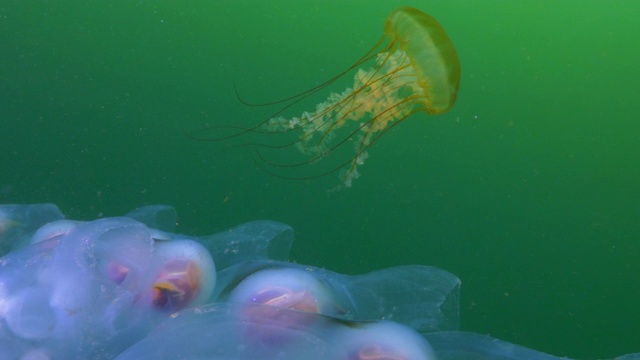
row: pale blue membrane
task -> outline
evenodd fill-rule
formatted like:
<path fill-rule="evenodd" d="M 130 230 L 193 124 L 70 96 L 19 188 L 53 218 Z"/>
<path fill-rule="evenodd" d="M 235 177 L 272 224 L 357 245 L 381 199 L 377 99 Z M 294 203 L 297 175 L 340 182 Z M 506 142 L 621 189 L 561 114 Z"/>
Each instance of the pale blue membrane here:
<path fill-rule="evenodd" d="M 35 351 L 44 353 L 54 358 L 64 358 L 70 354 L 78 358 L 113 357 L 144 335 L 164 315 L 149 305 L 153 278 L 149 271 L 153 265 L 153 241 L 147 228 L 142 224 L 127 218 L 109 218 L 86 223 L 80 223 L 65 235 L 42 241 L 15 251 L 3 257 L 0 262 L 0 339 L 17 352 L 1 351 L 6 359 L 18 359 Z"/>
<path fill-rule="evenodd" d="M 468 332 L 453 331 L 451 332 L 440 332 L 423 334 L 435 350 L 439 360 L 548 360 L 568 359 L 550 355 L 484 335 Z"/>
<path fill-rule="evenodd" d="M 318 267 L 268 260 L 258 260 L 242 263 L 218 272 L 218 282 L 210 301 L 258 302 L 250 300 L 257 294 L 263 293 L 271 288 L 279 290 L 284 286 L 291 286 L 296 294 L 306 291 L 317 298 L 318 311 L 322 314 L 348 320 L 368 321 L 385 319 L 401 323 L 421 332 L 457 330 L 459 322 L 459 300 L 460 280 L 452 274 L 435 267 L 414 265 L 395 267 L 355 276 L 343 275 Z M 259 276 L 266 272 L 271 276 Z"/>
<path fill-rule="evenodd" d="M 55 204 L 32 204 L 0 205 L 0 256 L 18 248 L 25 246 L 29 243 L 34 232 L 42 226 L 50 222 L 64 219 L 64 215 Z"/>
<path fill-rule="evenodd" d="M 200 237 L 183 235 L 174 233 L 177 216 L 174 208 L 166 205 L 152 205 L 135 209 L 126 215 L 143 223 L 153 229 L 153 238 L 159 241 L 168 241 L 178 239 L 190 239 L 198 242 L 208 249 L 215 262 L 218 271 L 245 261 L 253 259 L 270 259 L 286 261 L 288 259 L 294 236 L 292 228 L 288 225 L 273 221 L 265 220 L 248 222 L 224 231 L 214 234 Z"/>
<path fill-rule="evenodd" d="M 460 282 L 455 276 L 443 270 L 426 266 L 403 266 L 355 276 L 342 275 L 323 269 L 284 262 L 288 257 L 294 231 L 287 225 L 270 221 L 251 222 L 217 234 L 200 237 L 175 234 L 175 208 L 161 205 L 139 208 L 124 217 L 84 222 L 65 220 L 56 206 L 51 204 L 0 206 L 0 247 L 11 252 L 0 259 L 0 360 L 27 359 L 255 359 L 358 359 L 373 358 L 463 360 L 494 360 L 517 359 L 551 360 L 560 358 L 483 335 L 457 331 Z M 271 276 L 279 286 L 307 295 L 324 315 L 259 304 L 261 297 L 250 294 L 270 286 Z M 158 301 L 158 284 L 174 290 L 167 292 L 170 301 Z M 640 353 L 619 356 L 617 360 L 640 360 Z M 286 293 L 278 301 L 295 304 L 297 300 Z M 194 267 L 201 276 L 187 276 Z M 189 263 L 186 269 L 174 266 Z M 238 303 L 224 303 L 234 298 Z"/>
<path fill-rule="evenodd" d="M 343 360 L 372 359 L 374 353 L 382 359 L 434 360 L 433 351 L 426 340 L 413 330 L 393 322 L 348 322 L 324 316 L 268 306 L 251 304 L 214 303 L 179 312 L 158 326 L 143 340 L 137 343 L 117 357 L 118 360 L 147 359 L 161 360 L 166 359 L 268 359 Z"/>
<path fill-rule="evenodd" d="M 640 360 L 640 352 L 638 353 L 634 353 L 621 356 L 615 358 L 614 360 Z"/>
<path fill-rule="evenodd" d="M 289 226 L 269 221 L 253 222 L 222 233 L 200 238 L 185 236 L 151 228 L 128 217 L 102 219 L 90 222 L 79 222 L 62 219 L 62 215 L 54 204 L 38 205 L 14 205 L 1 207 L 3 219 L 15 230 L 4 233 L 9 248 L 17 248 L 0 260 L 0 359 L 15 359 L 23 357 L 96 358 L 110 359 L 145 335 L 159 320 L 184 307 L 201 304 L 209 297 L 215 283 L 215 268 L 209 252 L 200 241 L 215 249 L 221 261 L 230 264 L 235 262 L 274 254 L 280 258 L 287 258 L 293 235 Z M 145 207 L 135 215 L 170 231 L 172 207 Z M 277 243 L 277 251 L 269 245 Z M 158 235 L 167 241 L 157 241 Z M 53 220 L 37 229 L 48 220 Z"/>
<path fill-rule="evenodd" d="M 423 334 L 434 349 L 439 360 L 551 360 L 570 359 L 565 357 L 558 357 L 501 340 L 485 335 L 470 332 L 454 331 L 449 332 L 440 332 Z M 634 353 L 617 357 L 612 360 L 640 360 L 640 353 Z"/>

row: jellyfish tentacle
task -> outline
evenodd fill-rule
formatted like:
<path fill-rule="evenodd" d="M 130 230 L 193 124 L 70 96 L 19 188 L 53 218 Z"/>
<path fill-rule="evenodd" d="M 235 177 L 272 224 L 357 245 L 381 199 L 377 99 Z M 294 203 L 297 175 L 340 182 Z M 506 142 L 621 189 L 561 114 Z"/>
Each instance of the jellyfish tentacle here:
<path fill-rule="evenodd" d="M 395 94 L 410 83 L 398 83 L 398 79 L 405 77 L 416 78 L 404 73 L 410 68 L 406 56 L 402 51 L 394 54 L 379 54 L 376 66 L 364 75 L 360 72 L 354 76 L 354 90 L 348 89 L 341 96 L 330 95 L 328 102 L 333 102 L 324 108 L 322 113 L 312 116 L 306 116 L 310 119 L 307 123 L 318 122 L 318 126 L 304 133 L 299 140 L 304 147 L 302 152 L 312 154 L 311 158 L 305 161 L 285 164 L 266 161 L 265 157 L 258 151 L 259 158 L 272 166 L 285 168 L 290 167 L 296 167 L 315 162 L 328 155 L 352 138 L 360 131 L 367 133 L 363 140 L 368 141 L 370 133 L 376 132 L 386 127 L 388 123 L 400 118 L 406 118 L 411 111 L 407 112 L 402 104 L 414 100 L 418 96 L 411 96 L 399 101 L 400 97 Z M 341 127 L 349 120 L 358 120 L 365 114 L 371 114 L 371 118 L 330 148 L 327 148 L 328 138 L 336 129 Z M 378 92 L 382 94 L 377 96 L 378 102 L 374 101 L 367 105 L 359 96 L 364 93 L 368 93 Z M 322 132 L 319 140 L 311 147 L 303 145 L 311 141 L 313 133 Z M 385 65 L 393 66 L 395 70 L 376 76 Z M 337 119 L 331 122 L 322 120 L 328 114 Z M 356 153 L 355 162 L 362 162 L 362 152 Z M 341 114 L 342 110 L 346 108 L 345 104 L 350 104 L 347 113 Z M 381 106 L 376 106 L 381 98 L 386 99 Z M 355 109 L 366 106 L 366 108 L 356 114 Z M 349 160 L 343 166 L 353 161 Z M 397 66 L 398 62 L 403 66 Z M 388 111 L 395 108 L 393 112 Z M 417 101 L 415 104 L 420 105 Z"/>
<path fill-rule="evenodd" d="M 322 83 L 298 94 L 293 95 L 286 98 L 270 102 L 262 103 L 251 103 L 242 98 L 234 82 L 234 89 L 237 98 L 243 105 L 255 107 L 276 105 L 278 104 L 287 103 L 286 105 L 260 122 L 249 127 L 245 127 L 229 125 L 222 125 L 210 126 L 194 130 L 186 133 L 186 136 L 194 140 L 213 142 L 218 142 L 238 137 L 250 133 L 264 133 L 260 129 L 273 118 L 278 116 L 288 109 L 333 83 L 349 72 L 376 56 L 376 51 L 385 41 L 383 36 L 369 51 L 346 69 L 337 75 Z M 237 129 L 239 132 L 224 136 L 216 137 L 202 137 L 196 136 L 193 134 L 209 131 L 221 130 L 222 129 Z M 389 48 L 391 44 L 387 44 L 382 50 Z M 277 132 L 287 132 L 291 130 L 284 129 Z"/>
<path fill-rule="evenodd" d="M 392 107 L 365 122 L 361 123 L 358 127 L 331 147 L 318 154 L 311 158 L 301 162 L 291 163 L 277 163 L 269 161 L 256 149 L 258 155 L 265 163 L 273 167 L 284 168 L 288 168 L 302 166 L 319 160 L 329 155 L 350 140 L 356 135 L 367 127 L 379 120 L 384 115 L 389 115 L 386 113 L 393 110 L 392 117 L 403 108 Z M 329 172 L 322 175 L 329 174 L 338 170 L 351 162 L 354 159 L 349 159 L 341 164 L 336 168 Z M 396 105 L 401 106 L 411 101 L 411 99 L 405 99 Z M 308 177 L 304 177 L 301 179 L 309 179 Z M 361 155 L 360 151 L 357 155 Z M 382 129 L 386 132 L 387 129 Z M 366 148 L 361 150 L 366 151 Z"/>
<path fill-rule="evenodd" d="M 301 166 L 317 161 L 329 154 L 349 140 L 354 136 L 369 123 L 377 119 L 370 119 L 369 122 L 361 124 L 358 128 L 351 133 L 351 137 L 347 137 L 327 151 L 324 155 L 320 155 L 302 162 L 290 164 L 284 163 L 275 163 L 268 160 L 256 149 L 256 155 L 260 161 L 255 161 L 256 165 L 260 166 L 265 172 L 275 177 L 287 180 L 312 180 L 332 174 L 344 169 L 348 165 L 352 165 L 349 170 L 345 170 L 346 174 L 350 174 L 349 179 L 344 175 L 340 176 L 342 183 L 330 190 L 337 190 L 343 187 L 350 187 L 353 179 L 358 177 L 353 175 L 357 173 L 357 167 L 353 167 L 353 161 L 364 160 L 363 157 L 367 151 L 377 140 L 381 136 L 404 120 L 404 118 L 392 124 L 391 126 L 384 129 L 372 139 L 369 143 L 361 145 L 356 154 L 356 156 L 341 163 L 328 170 L 318 174 L 313 175 L 291 176 L 275 172 L 264 166 L 267 165 L 276 168 L 287 168 Z M 419 109 L 414 109 L 412 114 L 421 110 Z M 392 109 L 397 112 L 401 110 L 396 109 Z M 405 106 L 403 103 L 398 106 Z"/>
<path fill-rule="evenodd" d="M 308 96 L 313 94 L 338 80 L 347 73 L 370 60 L 377 55 L 376 49 L 384 43 L 384 37 L 382 37 L 374 46 L 345 70 L 334 76 L 323 83 L 322 83 L 304 91 L 285 98 L 269 102 L 259 103 L 251 103 L 243 99 L 240 95 L 235 82 L 234 85 L 234 89 L 239 101 L 244 105 L 253 107 L 270 106 L 285 103 L 299 98 Z M 383 50 L 391 47 L 393 45 L 389 43 Z"/>

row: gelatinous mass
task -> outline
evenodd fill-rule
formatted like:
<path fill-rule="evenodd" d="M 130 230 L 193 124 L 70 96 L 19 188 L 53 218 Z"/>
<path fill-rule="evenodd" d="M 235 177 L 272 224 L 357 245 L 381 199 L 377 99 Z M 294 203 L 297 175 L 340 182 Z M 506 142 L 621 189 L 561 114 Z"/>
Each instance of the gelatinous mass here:
<path fill-rule="evenodd" d="M 406 360 L 502 360 L 511 359 L 555 360 L 559 358 L 482 335 L 458 331 L 460 280 L 451 273 L 434 267 L 413 265 L 394 267 L 354 276 L 338 274 L 325 269 L 286 261 L 293 238 L 291 227 L 272 221 L 254 221 L 213 235 L 197 237 L 174 233 L 176 213 L 170 206 L 145 206 L 120 217 L 100 219 L 88 222 L 65 219 L 54 204 L 0 205 L 0 223 L 12 225 L 0 234 L 0 243 L 11 250 L 0 258 L 0 360 L 27 359 L 127 359 L 322 360 L 362 360 L 383 359 Z M 640 360 L 638 352 L 615 359 Z"/>
<path fill-rule="evenodd" d="M 459 279 L 444 270 L 425 266 L 403 266 L 356 276 L 341 275 L 323 269 L 286 262 L 293 237 L 290 226 L 270 221 L 251 222 L 217 234 L 199 237 L 173 233 L 176 217 L 174 208 L 166 206 L 150 206 L 134 210 L 125 216 L 85 222 L 65 219 L 54 204 L 0 206 L 0 221 L 22 231 L 0 232 L 0 241 L 11 250 L 0 259 L 0 359 L 36 358 L 129 359 L 153 358 L 158 359 L 192 358 L 223 359 L 363 359 L 370 355 L 417 359 L 432 359 L 432 349 L 418 331 L 452 330 L 457 327 Z M 379 321 L 383 318 L 394 319 L 396 323 Z"/>
<path fill-rule="evenodd" d="M 275 103 L 286 104 L 271 117 L 250 128 L 242 128 L 231 126 L 214 126 L 202 130 L 193 137 L 203 140 L 220 141 L 251 133 L 263 134 L 261 141 L 244 143 L 255 148 L 259 158 L 267 171 L 279 177 L 301 179 L 313 178 L 340 171 L 342 186 L 350 187 L 353 180 L 359 177 L 358 169 L 368 157 L 368 150 L 375 141 L 387 131 L 416 112 L 423 112 L 429 115 L 442 114 L 451 109 L 456 101 L 460 79 L 460 64 L 453 44 L 442 26 L 431 16 L 415 8 L 403 7 L 392 12 L 387 18 L 383 35 L 376 45 L 345 71 L 326 82 L 305 92 Z M 316 105 L 315 109 L 303 112 L 300 116 L 284 117 L 285 110 L 323 89 L 345 75 L 355 73 L 352 86 L 338 93 L 331 93 L 325 101 Z M 273 160 L 273 150 L 289 149 L 295 147 L 303 154 L 303 160 L 283 161 Z M 308 175 L 295 171 L 321 161 L 330 163 L 316 174 Z M 229 135 L 206 138 L 211 130 L 221 130 L 232 128 L 238 131 Z M 266 141 L 264 137 L 272 138 L 277 134 L 281 139 L 277 143 Z M 351 147 L 355 153 L 343 154 L 342 147 Z"/>

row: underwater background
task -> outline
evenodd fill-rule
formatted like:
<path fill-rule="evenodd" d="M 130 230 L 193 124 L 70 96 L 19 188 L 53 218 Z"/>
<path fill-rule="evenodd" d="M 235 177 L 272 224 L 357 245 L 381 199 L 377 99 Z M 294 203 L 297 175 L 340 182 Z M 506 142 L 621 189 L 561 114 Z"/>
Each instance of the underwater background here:
<path fill-rule="evenodd" d="M 292 260 L 352 275 L 404 263 L 434 265 L 454 273 L 462 280 L 461 329 L 489 335 L 554 355 L 585 359 L 603 358 L 640 351 L 640 192 L 639 185 L 640 124 L 638 120 L 640 3 L 636 1 L 340 1 L 8 1 L 0 3 L 0 203 L 56 203 L 69 218 L 82 219 L 120 215 L 142 205 L 162 203 L 176 206 L 179 216 L 178 232 L 197 235 L 220 231 L 249 220 L 270 219 L 290 224 L 296 231 Z M 388 132 L 369 151 L 370 156 L 352 188 L 328 192 L 339 181 L 336 174 L 304 181 L 282 179 L 263 172 L 250 149 L 193 140 L 184 134 L 214 125 L 252 126 L 280 109 L 244 106 L 235 95 L 234 83 L 243 98 L 256 103 L 282 99 L 318 85 L 349 67 L 373 46 L 382 34 L 386 15 L 403 4 L 416 7 L 436 17 L 454 42 L 461 62 L 462 78 L 457 105 L 447 114 L 430 117 L 419 112 Z M 309 111 L 331 91 L 340 92 L 352 82 L 349 74 L 301 105 Z M 299 116 L 298 109 L 283 115 Z"/>

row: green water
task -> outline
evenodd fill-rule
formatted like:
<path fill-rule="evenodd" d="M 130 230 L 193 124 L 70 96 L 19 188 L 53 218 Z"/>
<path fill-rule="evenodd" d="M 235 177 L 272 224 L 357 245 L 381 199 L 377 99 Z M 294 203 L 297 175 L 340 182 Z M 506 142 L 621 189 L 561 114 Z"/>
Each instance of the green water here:
<path fill-rule="evenodd" d="M 462 279 L 462 329 L 482 333 L 556 355 L 593 359 L 640 351 L 640 220 L 639 166 L 640 136 L 636 96 L 640 94 L 638 1 L 292 1 L 2 1 L 0 11 L 0 203 L 56 202 L 69 217 L 86 219 L 117 215 L 144 204 L 167 203 L 179 209 L 179 232 L 205 234 L 255 219 L 275 219 L 292 225 L 296 231 L 293 260 L 352 274 L 403 264 L 431 264 L 451 271 Z M 310 181 L 283 180 L 261 172 L 249 150 L 220 151 L 220 144 L 190 140 L 184 132 L 221 123 L 250 126 L 277 109 L 246 107 L 239 103 L 232 86 L 235 82 L 245 98 L 259 102 L 282 98 L 317 85 L 349 66 L 379 40 L 386 15 L 400 5 L 414 5 L 441 21 L 457 48 L 463 72 L 458 102 L 451 112 L 434 118 L 419 113 L 385 134 L 374 146 L 352 189 L 327 193 L 338 181 L 336 174 Z M 347 78 L 326 91 L 341 91 L 349 82 Z M 301 104 L 313 111 L 315 100 Z"/>

